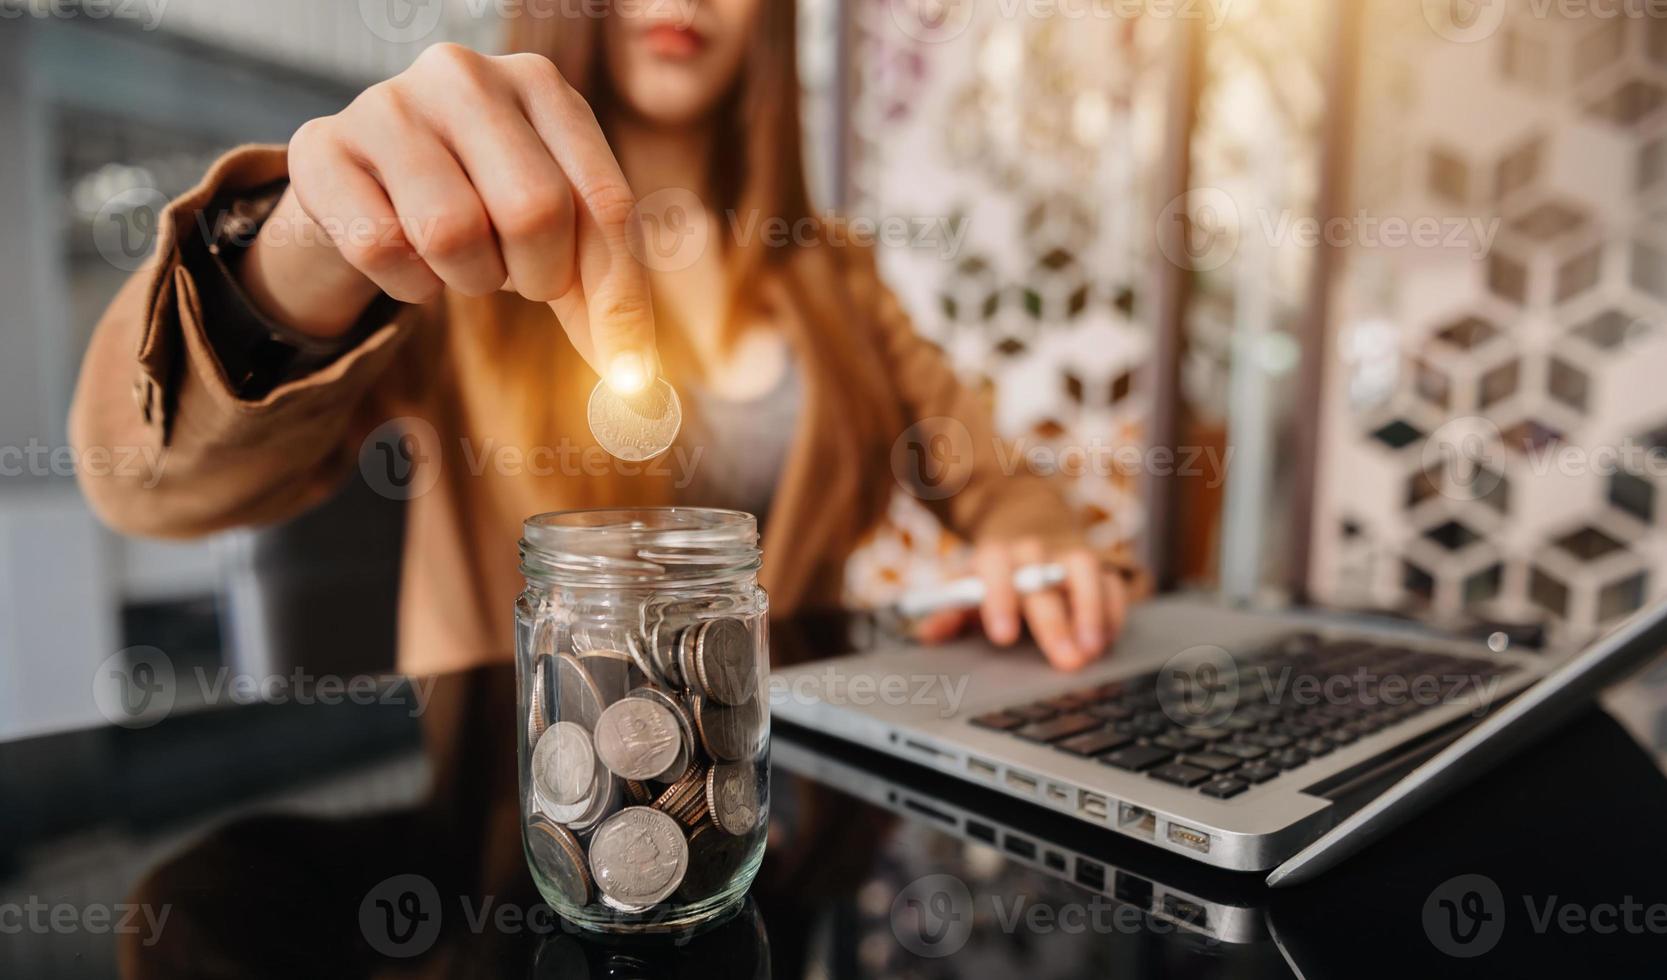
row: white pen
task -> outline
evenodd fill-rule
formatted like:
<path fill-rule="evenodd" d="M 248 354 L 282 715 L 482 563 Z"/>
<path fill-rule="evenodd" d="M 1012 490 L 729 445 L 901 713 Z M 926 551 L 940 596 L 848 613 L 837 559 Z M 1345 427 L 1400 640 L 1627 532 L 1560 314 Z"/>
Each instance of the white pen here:
<path fill-rule="evenodd" d="M 980 605 L 986 596 L 985 582 L 975 577 L 969 577 L 906 592 L 896 604 L 897 611 L 904 617 L 912 619 L 947 609 L 970 608 Z M 1020 566 L 1013 573 L 1013 583 L 1016 591 L 1023 594 L 1045 590 L 1062 584 L 1066 578 L 1066 570 L 1062 565 L 1049 563 Z"/>

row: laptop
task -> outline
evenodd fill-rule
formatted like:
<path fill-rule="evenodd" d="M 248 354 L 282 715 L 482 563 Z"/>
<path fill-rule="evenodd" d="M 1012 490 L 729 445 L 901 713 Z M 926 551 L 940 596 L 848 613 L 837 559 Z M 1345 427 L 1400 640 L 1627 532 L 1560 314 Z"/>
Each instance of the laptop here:
<path fill-rule="evenodd" d="M 1667 648 L 1667 602 L 1641 611 L 1589 647 L 1559 662 L 1431 632 L 1407 623 L 1303 611 L 1249 611 L 1187 596 L 1147 602 L 1132 613 L 1114 654 L 1075 674 L 1052 671 L 1034 651 L 998 650 L 978 640 L 927 648 L 899 645 L 782 669 L 771 680 L 773 717 L 941 771 L 1212 866 L 1239 871 L 1268 871 L 1271 885 L 1291 885 L 1323 872 L 1510 753 L 1525 747 L 1587 701 Z"/>
<path fill-rule="evenodd" d="M 1260 894 L 1240 877 L 1174 858 L 1116 837 L 1108 837 L 1067 818 L 1036 813 L 1029 805 L 936 773 L 923 773 L 847 744 L 826 745 L 815 735 L 785 728 L 775 733 L 770 747 L 773 767 L 821 783 L 862 801 L 914 821 L 923 821 L 959 840 L 1000 850 L 1008 860 L 1133 908 L 1180 931 L 1234 946 L 1262 942 L 1271 936 Z"/>

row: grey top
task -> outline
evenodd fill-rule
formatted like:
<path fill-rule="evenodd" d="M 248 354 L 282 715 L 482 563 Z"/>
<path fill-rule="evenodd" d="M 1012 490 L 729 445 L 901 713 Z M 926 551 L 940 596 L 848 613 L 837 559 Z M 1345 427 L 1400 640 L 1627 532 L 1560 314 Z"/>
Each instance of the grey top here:
<path fill-rule="evenodd" d="M 681 497 L 691 505 L 723 507 L 746 511 L 758 518 L 761 526 L 767 517 L 802 409 L 802 383 L 795 364 L 790 361 L 777 384 L 757 398 L 733 401 L 702 385 L 690 385 L 687 394 L 693 410 L 682 437 L 686 478 L 690 480 Z"/>

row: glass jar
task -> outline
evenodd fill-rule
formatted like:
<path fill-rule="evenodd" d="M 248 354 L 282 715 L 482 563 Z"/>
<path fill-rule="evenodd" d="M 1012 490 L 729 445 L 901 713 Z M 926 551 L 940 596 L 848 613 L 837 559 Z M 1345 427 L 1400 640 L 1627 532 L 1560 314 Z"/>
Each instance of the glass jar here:
<path fill-rule="evenodd" d="M 538 888 L 553 910 L 581 928 L 603 932 L 681 931 L 716 922 L 740 906 L 763 858 L 768 808 L 767 597 L 756 581 L 760 558 L 755 518 L 737 511 L 681 508 L 577 510 L 539 515 L 525 521 L 520 551 L 527 586 L 516 605 L 519 769 L 524 848 Z"/>

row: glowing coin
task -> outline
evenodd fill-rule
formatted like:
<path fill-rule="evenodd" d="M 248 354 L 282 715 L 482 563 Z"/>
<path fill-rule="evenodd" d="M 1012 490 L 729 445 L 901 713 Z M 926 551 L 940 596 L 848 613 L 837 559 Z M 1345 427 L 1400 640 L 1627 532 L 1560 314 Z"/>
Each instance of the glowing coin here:
<path fill-rule="evenodd" d="M 656 456 L 670 448 L 681 427 L 682 417 L 680 401 L 674 389 L 665 379 L 659 378 L 643 390 L 629 395 L 621 395 L 605 382 L 599 382 L 591 394 L 588 405 L 588 421 L 593 435 L 601 446 L 612 455 L 627 461 L 642 461 Z"/>

